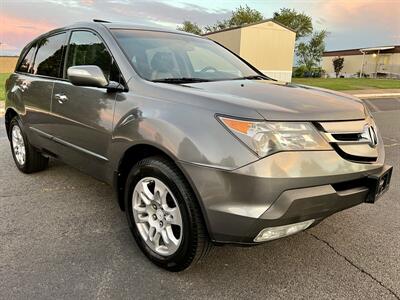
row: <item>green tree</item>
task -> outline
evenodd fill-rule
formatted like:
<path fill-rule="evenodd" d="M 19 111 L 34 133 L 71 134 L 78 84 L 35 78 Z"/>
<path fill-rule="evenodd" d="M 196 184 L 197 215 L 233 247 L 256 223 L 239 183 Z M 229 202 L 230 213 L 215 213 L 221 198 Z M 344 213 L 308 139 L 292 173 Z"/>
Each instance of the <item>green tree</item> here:
<path fill-rule="evenodd" d="M 327 36 L 327 32 L 324 30 L 318 31 L 313 33 L 309 41 L 307 42 L 302 42 L 298 44 L 296 54 L 298 58 L 299 63 L 304 65 L 307 71 L 311 71 L 313 67 L 318 66 L 321 61 L 323 52 L 325 51 L 325 39 Z"/>
<path fill-rule="evenodd" d="M 344 58 L 342 57 L 337 57 L 332 60 L 334 68 L 334 70 L 336 75 L 336 79 L 339 75 L 339 74 L 343 68 L 344 66 Z"/>
<path fill-rule="evenodd" d="M 222 30 L 230 27 L 229 24 L 229 20 L 219 20 L 213 25 L 211 25 L 205 26 L 205 31 L 208 32 L 212 32 Z"/>
<path fill-rule="evenodd" d="M 254 23 L 262 21 L 264 19 L 263 15 L 259 11 L 255 9 L 251 9 L 250 7 L 246 5 L 245 7 L 240 6 L 236 11 L 232 12 L 232 16 L 229 20 L 229 25 L 230 27 L 237 26 Z"/>
<path fill-rule="evenodd" d="M 309 36 L 313 31 L 312 18 L 304 13 L 300 13 L 293 9 L 286 8 L 282 8 L 279 12 L 275 12 L 273 15 L 273 19 L 278 22 L 290 28 L 296 32 L 296 40 L 302 37 Z"/>
<path fill-rule="evenodd" d="M 201 35 L 202 34 L 202 30 L 200 26 L 197 24 L 190 21 L 184 21 L 181 26 L 178 26 L 177 29 L 178 30 L 187 32 L 192 33 L 197 35 Z"/>
<path fill-rule="evenodd" d="M 253 9 L 246 5 L 243 7 L 241 6 L 234 11 L 233 10 L 229 19 L 223 20 L 219 20 L 216 24 L 205 27 L 206 32 L 210 32 L 220 30 L 237 26 L 259 22 L 264 19 L 262 13 L 255 9 Z"/>

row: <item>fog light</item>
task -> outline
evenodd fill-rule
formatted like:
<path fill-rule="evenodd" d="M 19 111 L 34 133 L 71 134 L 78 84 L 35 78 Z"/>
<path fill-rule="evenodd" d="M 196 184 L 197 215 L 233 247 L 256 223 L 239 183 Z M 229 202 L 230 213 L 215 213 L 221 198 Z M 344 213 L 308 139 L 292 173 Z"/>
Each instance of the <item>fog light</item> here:
<path fill-rule="evenodd" d="M 261 231 L 254 240 L 256 242 L 261 242 L 273 240 L 294 234 L 306 229 L 316 220 L 313 219 L 301 222 L 287 225 L 266 228 Z"/>

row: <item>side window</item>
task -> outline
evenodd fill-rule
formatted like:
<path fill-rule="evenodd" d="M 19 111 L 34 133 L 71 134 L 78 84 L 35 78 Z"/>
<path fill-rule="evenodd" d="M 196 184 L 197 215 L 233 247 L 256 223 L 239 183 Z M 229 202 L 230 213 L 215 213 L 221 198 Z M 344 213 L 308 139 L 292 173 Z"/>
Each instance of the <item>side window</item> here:
<path fill-rule="evenodd" d="M 17 69 L 17 71 L 25 73 L 33 73 L 33 65 L 34 55 L 36 51 L 36 45 L 33 45 L 26 54 L 22 61 Z"/>
<path fill-rule="evenodd" d="M 62 61 L 66 38 L 66 33 L 62 33 L 60 34 L 54 35 L 43 39 L 38 42 L 38 50 L 36 54 L 33 70 L 33 74 L 41 75 L 58 78 L 61 77 L 61 63 Z"/>
<path fill-rule="evenodd" d="M 119 82 L 119 72 L 114 69 L 118 69 L 114 63 L 113 65 L 113 60 L 110 54 L 104 44 L 94 33 L 87 31 L 74 31 L 71 36 L 68 53 L 67 64 L 67 69 L 72 66 L 87 65 L 96 65 L 101 68 L 106 78 L 110 80 Z"/>

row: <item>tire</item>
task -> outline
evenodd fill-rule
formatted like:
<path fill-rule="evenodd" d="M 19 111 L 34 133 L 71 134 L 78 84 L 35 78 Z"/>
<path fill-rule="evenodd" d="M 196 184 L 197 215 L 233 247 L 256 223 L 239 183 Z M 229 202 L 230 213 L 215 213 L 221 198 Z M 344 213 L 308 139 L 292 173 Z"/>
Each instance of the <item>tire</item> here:
<path fill-rule="evenodd" d="M 160 156 L 144 158 L 133 167 L 126 180 L 125 195 L 125 209 L 130 229 L 140 249 L 154 264 L 169 271 L 176 272 L 181 271 L 189 267 L 192 263 L 197 262 L 209 252 L 211 246 L 205 228 L 201 212 L 194 194 L 180 170 L 170 161 Z M 179 225 L 170 225 L 169 235 L 165 239 L 170 240 L 169 244 L 165 243 L 160 226 L 157 230 L 161 231 L 159 236 L 158 249 L 149 239 L 145 240 L 143 236 L 148 228 L 148 236 L 155 232 L 154 237 L 159 232 L 151 229 L 151 222 L 162 222 L 168 230 L 169 214 L 170 210 L 174 212 L 173 223 L 179 223 L 179 216 L 182 227 L 178 230 Z M 142 199 L 150 199 L 142 196 L 144 189 L 140 189 L 147 184 L 148 192 L 153 193 L 153 205 L 147 205 Z M 166 205 L 160 205 L 153 215 L 151 211 L 155 206 L 166 201 L 168 202 L 164 217 L 158 213 Z M 168 195 L 161 197 L 161 187 L 163 183 L 166 187 Z M 148 220 L 141 223 L 137 223 L 134 218 L 141 220 Z M 179 245 L 170 241 L 176 241 L 180 238 Z M 179 215 L 175 209 L 179 209 Z"/>
<path fill-rule="evenodd" d="M 45 169 L 48 165 L 48 158 L 44 157 L 41 153 L 30 144 L 25 133 L 24 134 L 22 123 L 18 117 L 14 117 L 10 123 L 9 130 L 10 144 L 13 157 L 16 165 L 18 169 L 22 172 L 27 174 L 37 172 Z M 20 153 L 24 152 L 23 158 L 22 160 Z M 18 138 L 13 137 L 13 134 L 18 136 Z M 17 148 L 15 147 L 17 144 Z"/>

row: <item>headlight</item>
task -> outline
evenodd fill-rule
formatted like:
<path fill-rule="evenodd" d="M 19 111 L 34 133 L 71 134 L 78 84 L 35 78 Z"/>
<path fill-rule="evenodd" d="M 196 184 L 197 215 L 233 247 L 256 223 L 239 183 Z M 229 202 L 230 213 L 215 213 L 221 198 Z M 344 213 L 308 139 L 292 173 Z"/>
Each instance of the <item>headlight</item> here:
<path fill-rule="evenodd" d="M 321 136 L 311 123 L 305 122 L 277 122 L 255 121 L 249 121 L 236 119 L 225 117 L 219 117 L 222 123 L 237 137 L 259 156 L 263 157 L 279 151 L 292 151 L 315 150 L 329 150 L 331 148 L 327 141 Z"/>

